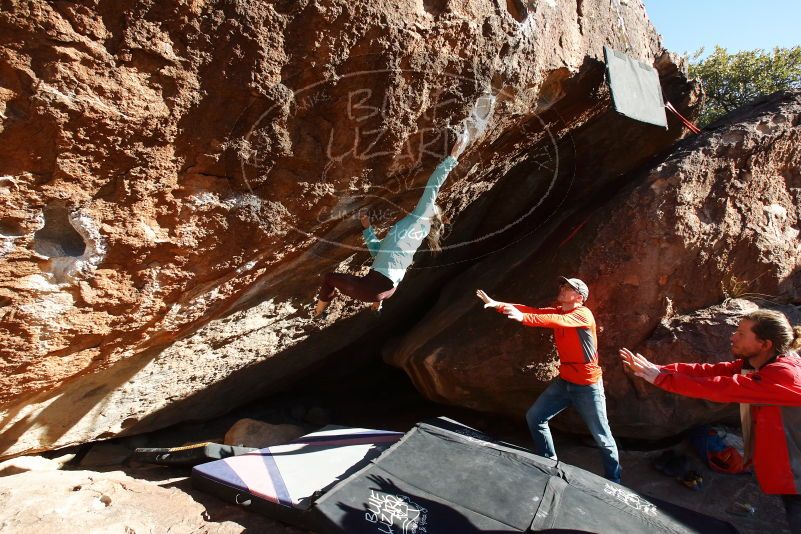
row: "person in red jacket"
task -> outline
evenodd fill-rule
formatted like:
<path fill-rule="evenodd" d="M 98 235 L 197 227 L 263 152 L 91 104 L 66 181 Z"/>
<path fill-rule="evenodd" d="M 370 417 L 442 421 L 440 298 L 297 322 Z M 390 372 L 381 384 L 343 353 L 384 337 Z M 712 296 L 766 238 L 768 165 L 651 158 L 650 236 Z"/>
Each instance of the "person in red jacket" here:
<path fill-rule="evenodd" d="M 764 493 L 782 495 L 792 533 L 801 533 L 801 358 L 793 351 L 801 348 L 801 327 L 792 327 L 784 315 L 776 311 L 759 309 L 746 315 L 740 322 L 737 329 L 731 337 L 731 351 L 737 360 L 713 364 L 678 363 L 662 366 L 654 365 L 641 355 L 624 348 L 620 349 L 620 356 L 625 366 L 638 376 L 664 390 L 691 397 L 717 402 L 740 402 L 743 438 L 745 446 L 745 461 L 752 464 L 759 484 Z"/>
<path fill-rule="evenodd" d="M 490 307 L 527 326 L 550 328 L 553 332 L 560 363 L 558 377 L 552 381 L 527 412 L 526 420 L 534 442 L 536 454 L 557 460 L 548 421 L 571 405 L 577 410 L 586 423 L 600 450 L 606 479 L 620 483 L 621 471 L 617 446 L 611 432 L 607 417 L 601 369 L 598 360 L 596 324 L 592 313 L 584 304 L 589 294 L 588 286 L 578 278 L 561 278 L 556 307 L 540 308 L 494 301 L 482 290 L 477 290 L 477 296 L 483 300 L 485 308 Z"/>

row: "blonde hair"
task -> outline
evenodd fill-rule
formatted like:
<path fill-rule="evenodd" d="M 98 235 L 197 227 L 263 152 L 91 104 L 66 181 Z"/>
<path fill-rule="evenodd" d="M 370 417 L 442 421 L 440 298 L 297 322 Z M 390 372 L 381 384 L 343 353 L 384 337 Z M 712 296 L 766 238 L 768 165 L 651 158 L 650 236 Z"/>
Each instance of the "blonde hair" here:
<path fill-rule="evenodd" d="M 438 205 L 434 205 L 434 214 L 431 218 L 430 223 L 430 230 L 427 236 L 427 242 L 429 250 L 433 253 L 439 253 L 441 250 L 440 240 L 441 241 L 445 223 L 445 218 L 441 209 Z"/>
<path fill-rule="evenodd" d="M 789 347 L 792 350 L 797 351 L 801 350 L 801 326 L 794 326 L 793 329 L 793 334 L 794 338 Z"/>

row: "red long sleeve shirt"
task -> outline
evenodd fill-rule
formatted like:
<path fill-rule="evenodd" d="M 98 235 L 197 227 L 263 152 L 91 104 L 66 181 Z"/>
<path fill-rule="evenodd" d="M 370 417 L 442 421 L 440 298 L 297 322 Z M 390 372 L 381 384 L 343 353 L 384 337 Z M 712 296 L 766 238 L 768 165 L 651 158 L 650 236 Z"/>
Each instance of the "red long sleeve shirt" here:
<path fill-rule="evenodd" d="M 791 365 L 783 357 L 765 365 L 757 372 L 745 375 L 740 374 L 744 363 L 743 359 L 713 364 L 677 363 L 659 367 L 662 372 L 654 383 L 660 388 L 687 396 L 722 403 L 778 404 L 794 406 L 801 406 L 801 366 Z"/>
<path fill-rule="evenodd" d="M 572 383 L 583 385 L 595 384 L 602 376 L 601 368 L 598 363 L 597 336 L 594 316 L 588 308 L 581 306 L 567 312 L 563 311 L 560 307 L 542 308 L 535 308 L 517 304 L 512 305 L 524 314 L 522 323 L 526 326 L 552 328 L 560 363 L 559 374 L 561 378 Z"/>
<path fill-rule="evenodd" d="M 749 404 L 751 425 L 750 433 L 753 437 L 752 448 L 754 470 L 761 489 L 767 494 L 801 494 L 801 360 L 794 354 L 780 356 L 751 374 L 740 374 L 744 364 L 743 360 L 710 364 L 690 364 L 682 363 L 663 366 L 654 384 L 662 389 L 687 396 L 717 402 L 733 402 Z"/>

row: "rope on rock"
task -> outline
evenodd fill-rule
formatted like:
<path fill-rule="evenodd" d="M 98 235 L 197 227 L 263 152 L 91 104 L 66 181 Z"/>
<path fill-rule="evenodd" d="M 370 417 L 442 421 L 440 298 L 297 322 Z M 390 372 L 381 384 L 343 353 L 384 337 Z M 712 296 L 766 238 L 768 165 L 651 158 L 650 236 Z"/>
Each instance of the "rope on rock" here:
<path fill-rule="evenodd" d="M 702 131 L 698 127 L 689 120 L 682 115 L 669 101 L 666 101 L 665 108 L 672 112 L 679 120 L 685 127 L 695 134 L 698 134 Z"/>

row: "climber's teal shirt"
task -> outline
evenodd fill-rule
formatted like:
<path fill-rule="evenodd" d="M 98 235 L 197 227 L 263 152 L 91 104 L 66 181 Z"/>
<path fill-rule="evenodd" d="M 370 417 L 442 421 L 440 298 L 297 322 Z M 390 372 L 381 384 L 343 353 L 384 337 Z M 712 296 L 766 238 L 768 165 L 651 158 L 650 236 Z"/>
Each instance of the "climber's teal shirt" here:
<path fill-rule="evenodd" d="M 430 221 L 435 212 L 434 208 L 437 195 L 440 188 L 445 181 L 449 173 L 457 164 L 455 157 L 449 156 L 439 164 L 430 177 L 423 193 L 414 210 L 389 229 L 388 233 L 382 240 L 378 239 L 372 227 L 367 228 L 363 233 L 364 240 L 371 254 L 375 258 L 372 269 L 389 278 L 396 287 L 403 278 L 407 269 L 412 262 L 415 253 L 422 242 L 428 236 L 430 229 Z"/>

